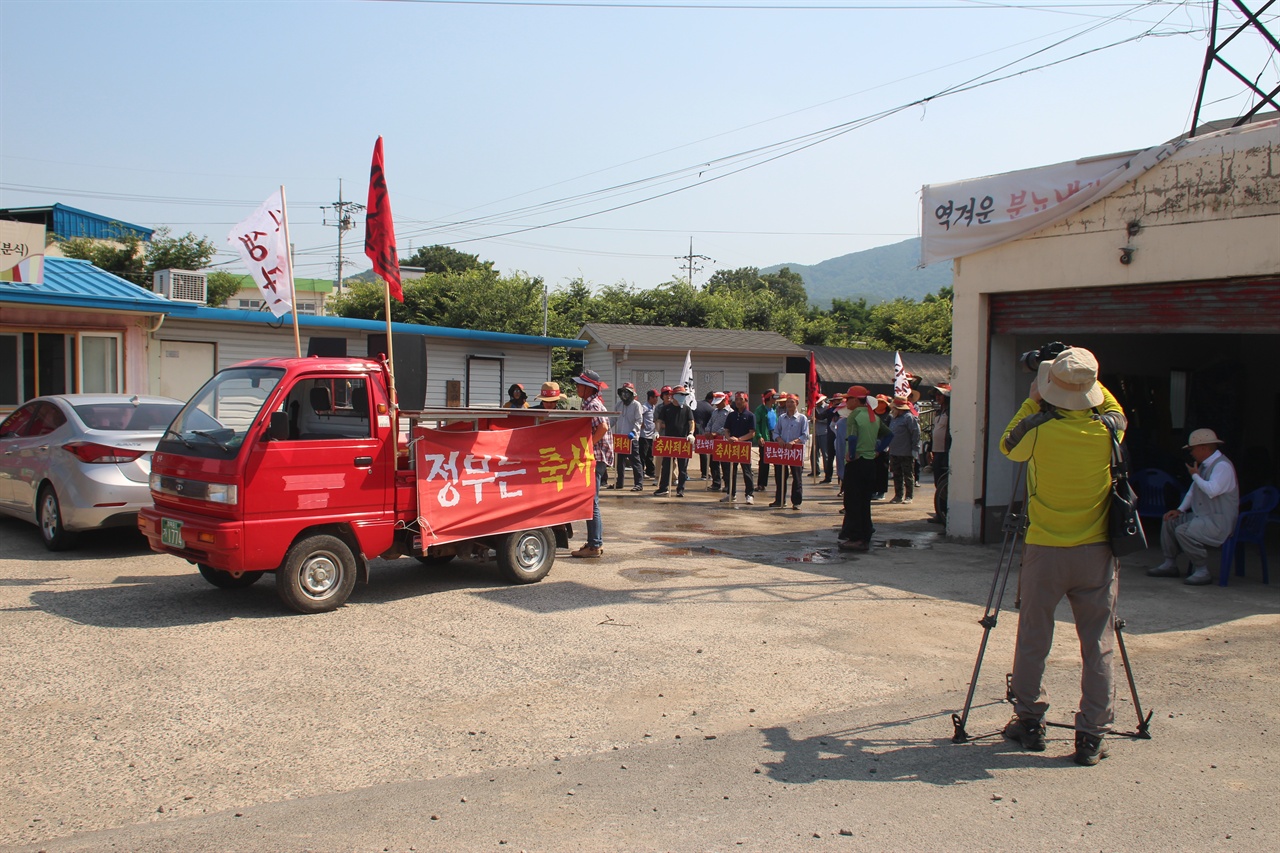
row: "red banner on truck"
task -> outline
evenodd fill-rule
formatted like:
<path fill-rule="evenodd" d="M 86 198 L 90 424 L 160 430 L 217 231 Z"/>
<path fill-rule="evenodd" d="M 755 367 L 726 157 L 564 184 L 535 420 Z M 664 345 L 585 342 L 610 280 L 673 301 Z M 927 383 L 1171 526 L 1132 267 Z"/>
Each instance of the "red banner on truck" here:
<path fill-rule="evenodd" d="M 591 518 L 595 490 L 595 461 L 590 442 L 591 420 L 584 418 L 548 422 L 534 426 L 473 432 L 419 429 L 415 435 L 419 521 L 424 546 L 549 526 Z"/>

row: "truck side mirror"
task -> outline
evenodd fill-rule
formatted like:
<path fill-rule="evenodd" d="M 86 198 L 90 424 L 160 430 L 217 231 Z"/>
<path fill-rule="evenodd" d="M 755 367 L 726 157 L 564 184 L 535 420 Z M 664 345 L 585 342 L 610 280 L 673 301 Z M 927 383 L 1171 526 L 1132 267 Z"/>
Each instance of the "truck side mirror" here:
<path fill-rule="evenodd" d="M 277 411 L 271 413 L 267 436 L 268 440 L 276 441 L 287 440 L 289 437 L 289 417 L 287 413 L 282 411 Z"/>

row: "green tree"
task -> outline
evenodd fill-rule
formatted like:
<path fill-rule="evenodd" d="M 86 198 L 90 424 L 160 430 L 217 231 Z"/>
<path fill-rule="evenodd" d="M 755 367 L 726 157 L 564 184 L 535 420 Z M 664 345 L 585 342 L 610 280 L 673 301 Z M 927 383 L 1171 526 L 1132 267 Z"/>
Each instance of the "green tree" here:
<path fill-rule="evenodd" d="M 88 261 L 97 267 L 147 289 L 150 283 L 146 264 L 142 253 L 139 249 L 141 241 L 136 235 L 129 233 L 109 241 L 89 238 L 72 238 L 61 242 L 61 251 L 68 257 Z"/>
<path fill-rule="evenodd" d="M 144 250 L 147 272 L 151 274 L 159 270 L 168 269 L 175 269 L 195 271 L 205 269 L 216 253 L 216 246 L 207 238 L 198 237 L 190 231 L 179 237 L 170 237 L 170 228 L 162 227 L 156 230 L 151 241 L 145 244 Z"/>
<path fill-rule="evenodd" d="M 465 253 L 444 245 L 434 245 L 417 249 L 411 256 L 400 261 L 402 266 L 421 267 L 427 273 L 437 273 L 460 272 L 473 269 L 493 270 L 493 261 L 481 261 L 477 255 Z"/>
<path fill-rule="evenodd" d="M 224 271 L 214 271 L 207 274 L 207 295 L 206 304 L 211 307 L 222 307 L 233 296 L 246 285 L 247 281 L 245 276 L 238 275 Z"/>

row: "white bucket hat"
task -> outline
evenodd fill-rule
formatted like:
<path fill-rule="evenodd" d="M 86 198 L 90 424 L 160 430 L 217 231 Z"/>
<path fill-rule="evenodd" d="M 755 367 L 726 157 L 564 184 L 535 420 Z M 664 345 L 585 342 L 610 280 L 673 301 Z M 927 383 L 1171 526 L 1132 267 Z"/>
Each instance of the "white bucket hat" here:
<path fill-rule="evenodd" d="M 1215 432 L 1211 429 L 1206 428 L 1202 428 L 1193 431 L 1188 438 L 1188 444 L 1182 448 L 1188 451 L 1191 447 L 1203 445 L 1220 445 L 1225 443 L 1217 437 Z"/>
<path fill-rule="evenodd" d="M 1037 387 L 1044 400 L 1059 408 L 1069 410 L 1081 410 L 1093 408 L 1101 404 L 1104 398 L 1102 389 L 1098 382 L 1098 362 L 1090 350 L 1074 347 L 1063 351 L 1051 362 L 1040 362 L 1037 378 Z"/>

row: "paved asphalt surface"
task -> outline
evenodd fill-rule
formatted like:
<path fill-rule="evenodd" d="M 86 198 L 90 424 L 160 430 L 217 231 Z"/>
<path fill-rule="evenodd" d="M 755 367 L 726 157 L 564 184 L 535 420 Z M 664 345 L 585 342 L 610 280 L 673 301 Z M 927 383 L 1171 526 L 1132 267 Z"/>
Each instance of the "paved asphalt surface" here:
<path fill-rule="evenodd" d="M 1093 769 L 1073 765 L 1070 729 L 1051 728 L 1048 752 L 1033 755 L 995 736 L 953 745 L 951 713 L 962 708 L 982 633 L 979 624 L 1001 549 L 946 542 L 926 518 L 933 493 L 926 483 L 912 505 L 876 505 L 876 549 L 847 557 L 834 549 L 838 507 L 832 487 L 809 483 L 802 511 L 724 505 L 695 481 L 685 499 L 605 492 L 606 553 L 602 560 L 559 559 L 547 580 L 525 588 L 501 583 L 492 564 L 463 562 L 428 571 L 412 560 L 375 563 L 372 580 L 335 613 L 300 617 L 281 608 L 270 578 L 244 591 L 217 591 L 180 559 L 153 554 L 129 531 L 94 536 L 75 552 L 48 554 L 32 526 L 0 519 L 0 627 L 4 641 L 0 703 L 0 843 L 6 849 L 64 851 L 1280 850 L 1275 739 L 1280 730 L 1280 584 L 1264 586 L 1253 554 L 1248 576 L 1223 589 L 1145 577 L 1155 551 L 1125 561 L 1120 605 L 1141 705 L 1152 712 L 1151 739 L 1108 738 L 1111 756 Z M 967 729 L 974 737 L 998 731 L 1010 714 L 1002 700 L 1017 616 L 1006 611 L 991 636 Z M 1069 724 L 1078 695 L 1078 653 L 1065 605 L 1047 675 L 1052 721 Z M 1120 672 L 1117 727 L 1133 731 L 1138 715 Z"/>

